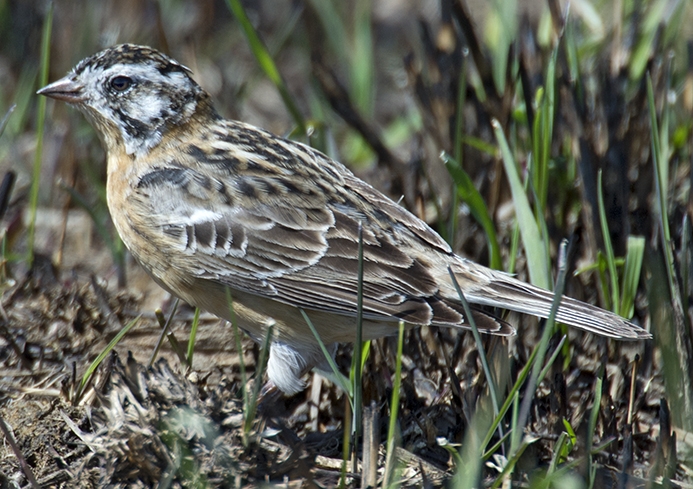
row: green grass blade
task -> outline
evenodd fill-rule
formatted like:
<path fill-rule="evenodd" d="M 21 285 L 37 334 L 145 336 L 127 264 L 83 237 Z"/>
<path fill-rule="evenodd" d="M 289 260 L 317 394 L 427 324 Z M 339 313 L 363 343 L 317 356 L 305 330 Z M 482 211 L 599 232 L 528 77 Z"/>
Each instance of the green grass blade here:
<path fill-rule="evenodd" d="M 39 74 L 40 67 L 33 63 L 25 63 L 19 75 L 19 78 L 16 83 L 17 89 L 14 95 L 14 104 L 15 108 L 13 111 L 14 115 L 8 122 L 6 130 L 10 135 L 15 136 L 20 134 L 23 130 L 29 118 L 31 105 L 36 95 L 35 90 Z"/>
<path fill-rule="evenodd" d="M 520 372 L 515 382 L 511 388 L 503 404 L 499 409 L 499 413 L 494 420 L 481 446 L 483 450 L 489 445 L 499 424 L 505 416 L 510 408 L 514 404 L 516 397 L 525 381 L 528 377 L 536 360 L 539 349 L 539 345 L 532 350 L 526 364 Z M 546 365 L 539 377 L 539 382 L 541 382 L 557 357 L 567 337 L 563 336 Z M 484 458 L 490 457 L 494 452 L 490 449 L 484 454 Z M 516 422 L 511 424 L 515 426 Z"/>
<path fill-rule="evenodd" d="M 662 198 L 665 205 L 664 209 L 666 215 L 669 208 L 670 196 L 669 188 L 670 168 L 669 160 L 671 153 L 670 135 L 671 131 L 671 110 L 672 104 L 666 101 L 662 105 L 660 117 L 659 134 L 659 142 L 660 148 L 657 168 L 660 174 L 660 180 Z M 663 87 L 662 86 L 663 93 L 667 93 L 668 90 L 672 90 L 671 71 L 672 59 L 670 55 L 665 60 L 664 64 Z"/>
<path fill-rule="evenodd" d="M 6 128 L 9 121 L 10 117 L 15 110 L 17 106 L 16 104 L 13 104 L 8 110 L 0 122 L 0 137 L 4 132 Z"/>
<path fill-rule="evenodd" d="M 493 119 L 492 124 L 501 152 L 505 170 L 510 186 L 517 217 L 526 255 L 530 279 L 533 284 L 546 289 L 550 289 L 549 268 L 547 257 L 544 252 L 545 248 L 540 236 L 539 229 L 526 194 L 516 165 L 501 126 L 497 120 Z"/>
<path fill-rule="evenodd" d="M 169 316 L 165 320 L 162 311 L 159 307 L 155 311 L 156 318 L 162 330 L 157 342 L 148 362 L 148 366 L 153 366 L 165 338 L 168 339 L 170 346 L 176 354 L 181 364 L 181 365 L 186 364 L 184 354 L 178 343 L 176 338 L 172 331 L 170 331 L 170 326 L 172 322 L 179 305 L 180 299 L 176 298 L 171 309 Z"/>
<path fill-rule="evenodd" d="M 546 87 L 537 91 L 538 107 L 537 117 L 535 119 L 532 134 L 533 157 L 532 162 L 534 163 L 530 169 L 534 188 L 538 197 L 536 209 L 537 215 L 545 209 L 549 183 L 549 168 L 550 154 L 553 135 L 555 103 L 555 69 L 558 47 L 556 47 L 550 57 L 546 72 Z"/>
<path fill-rule="evenodd" d="M 520 437 L 523 433 L 529 416 L 530 407 L 535 394 L 535 390 L 539 384 L 545 356 L 548 349 L 549 340 L 553 333 L 555 328 L 555 316 L 558 309 L 564 288 L 567 269 L 566 256 L 567 258 L 567 245 L 564 240 L 559 250 L 558 271 L 554 296 L 549 316 L 545 323 L 541 339 L 538 348 L 537 358 L 532 368 L 532 372 L 528 382 L 525 395 L 523 399 L 517 426 L 512 429 L 514 431 L 511 443 L 511 453 L 515 452 L 519 446 L 520 442 Z"/>
<path fill-rule="evenodd" d="M 681 252 L 681 279 L 682 291 L 681 295 L 683 308 L 684 312 L 689 310 L 690 284 L 690 275 L 693 270 L 691 268 L 691 259 L 689 251 L 690 247 L 691 228 L 689 216 L 685 214 L 683 221 Z"/>
<path fill-rule="evenodd" d="M 456 166 L 462 169 L 464 152 L 462 139 L 464 128 L 464 110 L 466 98 L 467 80 L 465 76 L 459 76 L 456 105 L 454 133 L 455 135 L 453 151 L 454 156 L 454 160 L 457 164 Z M 456 189 L 453 193 L 451 206 L 450 221 L 448 225 L 448 241 L 451 245 L 454 243 L 458 219 L 457 219 L 460 194 L 460 183 L 453 177 Z M 466 57 L 463 57 L 460 69 L 460 73 L 464 73 L 466 69 Z M 448 158 L 447 152 L 442 152 L 441 157 L 448 168 L 447 160 Z M 464 172 L 468 184 L 472 179 Z M 493 251 L 489 261 L 493 263 Z"/>
<path fill-rule="evenodd" d="M 536 359 L 538 350 L 536 347 L 532 352 L 526 364 L 521 371 L 506 398 L 503 404 L 499 409 L 499 413 L 494 419 L 480 447 L 483 451 L 489 445 L 500 424 L 510 408 L 515 404 L 520 389 L 529 375 L 533 364 Z M 489 457 L 493 454 L 490 448 L 484 456 Z M 513 422 L 511 426 L 517 425 Z"/>
<path fill-rule="evenodd" d="M 456 457 L 457 464 L 456 471 L 451 487 L 455 489 L 472 489 L 480 487 L 480 477 L 482 470 L 483 462 L 479 455 L 481 451 L 479 434 L 485 429 L 484 423 L 485 413 L 482 411 L 477 411 L 472 419 L 469 427 L 467 428 L 460 456 Z"/>
<path fill-rule="evenodd" d="M 29 268 L 33 265 L 34 253 L 35 230 L 38 204 L 42 157 L 42 152 L 45 127 L 46 97 L 39 97 L 38 104 L 37 129 L 37 137 L 36 148 L 33 167 L 29 202 L 30 218 L 27 233 L 27 261 Z M 50 54 L 50 43 L 52 27 L 53 13 L 53 3 L 50 1 L 47 15 L 43 26 L 41 46 L 41 66 L 40 70 L 39 83 L 41 87 L 47 85 L 48 81 Z"/>
<path fill-rule="evenodd" d="M 496 489 L 508 479 L 509 474 L 511 474 L 526 449 L 532 444 L 536 442 L 539 438 L 533 438 L 525 437 L 525 438 L 517 449 L 508 460 L 501 473 L 490 487 L 490 489 Z"/>
<path fill-rule="evenodd" d="M 541 371 L 537 379 L 537 383 L 540 384 L 549 372 L 552 365 L 557 358 L 564 344 L 567 340 L 567 335 L 562 335 L 561 339 L 544 367 Z"/>
<path fill-rule="evenodd" d="M 448 266 L 448 271 L 456 291 L 464 309 L 467 321 L 469 323 L 477 348 L 478 353 L 481 361 L 483 370 L 487 380 L 494 411 L 494 417 L 499 415 L 499 407 L 496 388 L 495 381 L 488 363 L 483 344 L 480 334 L 476 325 L 469 305 L 450 266 Z M 499 424 L 499 433 L 502 438 L 503 435 L 502 430 Z"/>
<path fill-rule="evenodd" d="M 566 64 L 568 65 L 569 79 L 580 99 L 582 99 L 584 90 L 579 64 L 578 45 L 580 43 L 579 36 L 576 31 L 580 32 L 575 22 L 569 21 L 566 17 L 566 22 L 564 26 L 563 40 L 565 48 L 565 54 Z M 595 19 L 599 19 L 599 14 L 595 12 Z"/>
<path fill-rule="evenodd" d="M 347 473 L 351 452 L 351 422 L 354 416 L 351 416 L 349 411 L 351 407 L 350 400 L 348 400 L 345 406 L 345 415 L 343 425 L 343 433 L 342 440 L 343 444 L 342 451 L 342 460 L 340 472 L 340 477 L 338 485 L 337 484 L 338 489 L 345 489 L 347 486 Z"/>
<path fill-rule="evenodd" d="M 640 277 L 644 254 L 645 246 L 645 238 L 640 236 L 629 236 L 627 242 L 627 248 L 621 288 L 622 293 L 619 314 L 626 318 L 631 318 L 634 313 L 634 302 Z"/>
<path fill-rule="evenodd" d="M 551 474 L 555 471 L 557 464 L 563 462 L 563 455 L 569 443 L 568 435 L 563 431 L 559 436 L 554 446 L 553 451 L 552 457 L 547 470 L 547 475 Z"/>
<path fill-rule="evenodd" d="M 648 66 L 652 57 L 653 48 L 658 37 L 658 31 L 663 24 L 662 20 L 670 2 L 663 0 L 656 0 L 647 3 L 648 7 L 643 20 L 640 25 L 639 39 L 636 42 L 629 60 L 629 76 L 631 80 L 640 80 Z"/>
<path fill-rule="evenodd" d="M 484 461 L 488 461 L 506 442 L 510 437 L 513 431 L 508 431 L 504 436 L 500 438 L 490 447 L 483 453 L 482 453 L 481 457 Z M 484 450 L 485 445 L 480 446 L 480 450 Z M 512 402 L 512 396 L 506 399 L 510 399 Z"/>
<path fill-rule="evenodd" d="M 468 206 L 472 215 L 482 227 L 486 235 L 490 253 L 490 267 L 498 270 L 502 269 L 502 261 L 494 224 L 490 216 L 486 203 L 469 176 L 454 158 L 443 151 L 441 157 L 456 186 L 456 195 L 464 201 Z M 456 212 L 452 219 L 456 221 Z"/>
<path fill-rule="evenodd" d="M 243 403 L 244 407 L 249 405 L 249 395 L 247 387 L 247 376 L 243 354 L 244 352 L 242 347 L 241 334 L 238 327 L 235 313 L 235 309 L 233 306 L 233 299 L 230 288 L 226 287 L 226 299 L 230 314 L 231 320 L 231 325 L 233 329 L 236 348 L 239 358 L 239 364 L 241 379 Z"/>
<path fill-rule="evenodd" d="M 248 402 L 246 406 L 243 431 L 244 446 L 249 446 L 250 434 L 256 416 L 258 400 L 261 389 L 263 385 L 263 378 L 269 355 L 272 341 L 274 326 L 270 325 L 267 331 L 260 353 L 260 357 L 258 361 L 256 375 L 252 394 L 248 398 Z"/>
<path fill-rule="evenodd" d="M 355 450 L 358 445 L 358 440 L 361 434 L 363 408 L 362 403 L 362 372 L 363 324 L 363 275 L 364 271 L 363 242 L 363 230 L 362 223 L 359 221 L 358 230 L 358 240 L 357 293 L 357 304 L 356 341 L 354 345 L 352 363 L 354 367 L 353 386 L 353 420 L 352 432 L 354 435 L 354 441 L 352 446 Z"/>
<path fill-rule="evenodd" d="M 668 174 L 668 170 L 662 168 L 667 166 L 666 155 L 663 155 L 654 97 L 654 91 L 651 78 L 648 73 L 647 80 L 647 87 L 648 105 L 650 114 L 652 147 L 652 155 L 654 166 L 655 187 L 657 200 L 656 210 L 661 233 L 662 247 L 666 261 L 666 268 L 669 288 L 672 299 L 676 300 L 679 294 L 676 286 L 674 268 L 674 259 L 672 250 L 670 245 L 671 241 L 671 236 L 667 213 L 667 204 L 668 198 L 665 192 L 667 188 L 666 184 L 662 181 L 664 175 Z"/>
<path fill-rule="evenodd" d="M 517 34 L 518 12 L 517 0 L 493 0 L 490 4 L 489 14 L 486 23 L 486 28 L 487 32 L 485 37 L 491 53 L 491 64 L 493 79 L 496 89 L 497 94 L 502 95 L 506 89 L 506 76 L 508 68 L 508 63 L 513 61 L 509 59 L 510 47 L 514 41 Z"/>
<path fill-rule="evenodd" d="M 662 152 L 660 137 L 659 125 L 654 97 L 654 91 L 651 78 L 648 73 L 647 82 L 647 88 L 648 104 L 650 115 L 652 146 L 652 154 L 654 166 L 655 185 L 660 223 L 664 240 L 668 243 L 671 239 L 666 209 L 667 196 L 665 193 L 666 187 L 662 179 L 667 172 L 664 168 L 666 159 Z"/>
<path fill-rule="evenodd" d="M 124 327 L 120 330 L 89 366 L 82 378 L 75 398 L 75 402 L 78 402 L 82 395 L 85 387 L 97 368 L 113 349 L 122 339 L 140 320 L 141 316 L 138 316 L 132 320 Z"/>
<path fill-rule="evenodd" d="M 353 47 L 350 51 L 351 79 L 351 94 L 360 111 L 370 117 L 373 115 L 374 105 L 373 101 L 374 93 L 374 62 L 371 15 L 372 8 L 371 0 L 357 0 L 351 5 L 354 5 L 354 19 L 353 24 L 354 28 Z"/>
<path fill-rule="evenodd" d="M 191 331 L 188 343 L 187 355 L 186 356 L 188 369 L 192 369 L 193 363 L 193 358 L 195 343 L 196 336 L 198 328 L 200 315 L 200 309 L 196 307 L 191 328 Z"/>
<path fill-rule="evenodd" d="M 342 375 L 333 358 L 331 353 L 328 350 L 315 327 L 305 311 L 301 308 L 299 308 L 300 311 L 316 339 L 331 369 L 334 376 L 333 379 L 346 394 L 347 392 L 352 409 L 354 408 L 354 398 L 351 383 Z"/>
<path fill-rule="evenodd" d="M 397 419 L 399 407 L 401 382 L 402 361 L 404 337 L 404 322 L 400 321 L 398 338 L 396 362 L 391 402 L 390 407 L 390 416 L 388 428 L 386 451 L 386 460 L 385 469 L 382 486 L 384 488 L 389 488 L 394 477 L 395 467 L 395 449 L 397 445 L 398 434 L 397 425 Z"/>
<path fill-rule="evenodd" d="M 586 472 L 590 478 L 589 487 L 593 487 L 594 483 L 593 474 L 591 469 L 592 463 L 592 456 L 593 436 L 599 415 L 601 404 L 603 378 L 604 374 L 604 370 L 602 367 L 596 380 L 595 387 L 594 403 L 591 411 L 588 426 L 585 451 L 588 455 L 587 458 L 587 467 Z"/>
<path fill-rule="evenodd" d="M 508 261 L 506 272 L 510 273 L 515 273 L 515 269 L 519 252 L 520 246 L 520 232 L 519 223 L 516 221 L 513 225 L 510 241 L 510 245 Z"/>
<path fill-rule="evenodd" d="M 330 50 L 337 58 L 341 62 L 347 62 L 347 50 L 350 44 L 346 29 L 344 20 L 335 7 L 338 3 L 324 0 L 310 0 L 308 2 L 322 24 L 323 30 L 326 34 L 325 38 Z"/>
<path fill-rule="evenodd" d="M 547 272 L 548 277 L 551 277 L 551 273 L 549 261 L 550 260 L 549 241 L 549 235 L 548 226 L 545 217 L 545 210 L 539 203 L 539 198 L 531 178 L 527 178 L 525 182 L 525 193 L 532 196 L 532 200 L 535 204 L 535 218 L 539 232 L 540 240 L 541 244 L 543 244 L 543 256 L 546 262 Z M 531 168 L 534 155 L 530 154 L 527 159 L 529 167 Z"/>
<path fill-rule="evenodd" d="M 466 145 L 488 155 L 495 158 L 498 154 L 498 149 L 492 144 L 480 138 L 469 135 L 461 135 L 461 141 Z"/>
<path fill-rule="evenodd" d="M 605 254 L 606 262 L 609 273 L 610 287 L 609 294 L 607 294 L 609 301 L 607 308 L 617 313 L 620 302 L 620 294 L 618 280 L 618 276 L 613 248 L 609 231 L 609 227 L 604 203 L 602 187 L 602 171 L 600 170 L 598 174 L 598 184 L 597 188 L 598 206 L 601 229 L 605 250 Z"/>
<path fill-rule="evenodd" d="M 279 92 L 284 103 L 299 129 L 302 134 L 307 134 L 305 121 L 301 113 L 288 90 L 284 81 L 272 57 L 250 21 L 242 5 L 240 0 L 227 0 L 227 5 L 234 15 L 240 24 L 247 39 L 250 47 L 260 67 L 265 74 L 275 86 Z"/>

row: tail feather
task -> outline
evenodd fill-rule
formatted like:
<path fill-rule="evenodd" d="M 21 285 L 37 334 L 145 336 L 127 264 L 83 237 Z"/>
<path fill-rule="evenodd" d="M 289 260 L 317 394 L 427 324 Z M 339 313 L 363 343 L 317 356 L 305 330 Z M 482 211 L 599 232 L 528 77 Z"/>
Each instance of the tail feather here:
<path fill-rule="evenodd" d="M 475 324 L 479 331 L 484 333 L 488 333 L 501 336 L 512 336 L 516 334 L 515 328 L 507 322 L 497 317 L 490 313 L 472 307 L 472 316 Z M 465 329 L 470 329 L 472 328 L 466 323 L 459 326 Z"/>
<path fill-rule="evenodd" d="M 470 269 L 467 262 L 461 271 L 455 270 L 461 288 L 470 304 L 476 304 L 502 308 L 543 318 L 548 318 L 554 298 L 553 293 L 518 280 L 507 274 L 476 266 Z M 599 335 L 622 340 L 637 340 L 648 339 L 652 337 L 649 332 L 616 314 L 578 300 L 563 296 L 556 315 L 556 321 Z M 448 294 L 450 300 L 454 298 Z"/>

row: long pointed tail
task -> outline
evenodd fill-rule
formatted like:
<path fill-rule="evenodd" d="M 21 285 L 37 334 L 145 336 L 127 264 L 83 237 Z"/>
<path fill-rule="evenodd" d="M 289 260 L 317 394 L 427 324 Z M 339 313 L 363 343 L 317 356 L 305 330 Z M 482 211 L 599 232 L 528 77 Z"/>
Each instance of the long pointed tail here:
<path fill-rule="evenodd" d="M 553 293 L 513 278 L 511 275 L 485 268 L 466 260 L 453 268 L 461 289 L 470 303 L 502 308 L 543 318 L 548 318 L 554 297 Z M 603 336 L 624 340 L 637 340 L 648 339 L 653 336 L 644 329 L 613 313 L 563 295 L 556 317 L 559 322 Z M 453 288 L 452 295 L 449 290 L 446 294 L 450 300 L 457 296 Z"/>

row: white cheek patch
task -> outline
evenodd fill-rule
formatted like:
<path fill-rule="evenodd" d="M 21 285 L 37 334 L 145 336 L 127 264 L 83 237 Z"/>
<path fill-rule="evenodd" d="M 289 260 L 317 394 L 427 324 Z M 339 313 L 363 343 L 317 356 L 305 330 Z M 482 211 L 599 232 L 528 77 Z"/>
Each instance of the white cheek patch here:
<path fill-rule="evenodd" d="M 144 122 L 151 125 L 155 123 L 158 125 L 162 123 L 160 119 L 163 113 L 168 110 L 168 99 L 162 97 L 155 93 L 149 93 L 141 94 L 138 98 L 137 103 L 129 102 L 126 112 L 128 116 L 136 120 Z"/>
<path fill-rule="evenodd" d="M 149 91 L 151 92 L 141 94 L 136 101 L 131 101 L 128 108 L 128 115 L 133 118 L 147 123 L 153 126 L 163 124 L 162 117 L 172 117 L 169 97 L 161 95 L 158 91 Z M 148 78 L 152 86 L 164 86 L 171 85 L 185 89 L 190 83 L 188 78 L 182 73 L 176 72 L 164 75 L 157 70 L 151 70 L 155 72 Z"/>
<path fill-rule="evenodd" d="M 168 79 L 168 83 L 172 84 L 175 86 L 183 86 L 189 83 L 188 81 L 189 79 L 184 73 L 178 72 L 172 72 L 162 77 Z"/>

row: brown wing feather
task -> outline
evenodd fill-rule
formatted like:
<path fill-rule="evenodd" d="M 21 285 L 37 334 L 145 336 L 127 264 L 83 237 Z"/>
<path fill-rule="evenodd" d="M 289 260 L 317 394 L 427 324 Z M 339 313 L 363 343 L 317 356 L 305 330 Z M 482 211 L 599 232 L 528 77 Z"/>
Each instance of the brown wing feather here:
<path fill-rule="evenodd" d="M 218 131 L 219 141 L 203 147 L 217 149 L 203 159 L 198 156 L 202 144 L 187 152 L 195 155 L 181 164 L 170 162 L 141 177 L 142 204 L 152 208 L 146 225 L 159 230 L 178 246 L 176 257 L 198 277 L 303 308 L 355 316 L 357 309 L 358 229 L 362 226 L 364 266 L 363 305 L 367 319 L 386 321 L 402 320 L 415 324 L 467 327 L 467 320 L 447 274 L 447 264 L 454 264 L 461 287 L 470 302 L 547 317 L 553 294 L 454 256 L 446 243 L 423 222 L 356 177 L 338 163 L 301 144 L 276 138 L 260 130 L 238 124 L 263 152 L 244 152 L 241 145 L 225 140 L 233 131 Z M 564 299 L 557 320 L 603 335 L 628 338 L 643 338 L 649 334 L 615 315 L 572 299 Z M 506 323 L 477 310 L 481 330 L 509 335 L 513 330 Z"/>
<path fill-rule="evenodd" d="M 142 177 L 139 188 L 141 200 L 151 207 L 148 225 L 175 239 L 183 260 L 189 258 L 186 269 L 195 271 L 196 276 L 304 308 L 355 316 L 357 301 L 358 235 L 359 221 L 363 227 L 364 276 L 363 296 L 365 317 L 376 320 L 403 320 L 415 324 L 463 325 L 464 311 L 440 297 L 437 283 L 425 264 L 409 254 L 411 242 L 421 242 L 423 246 L 447 251 L 447 244 L 424 224 L 344 169 L 334 172 L 313 172 L 303 180 L 292 179 L 291 185 L 262 159 L 248 160 L 249 155 L 231 155 L 230 147 L 223 159 L 214 157 L 191 159 L 180 165 L 171 162 Z M 322 165 L 337 165 L 299 144 L 284 142 L 293 152 L 306 151 L 304 157 Z M 230 179 L 223 161 L 247 165 L 243 176 Z M 364 198 L 378 205 L 360 206 L 350 200 Z M 287 155 L 285 149 L 269 146 L 276 155 Z M 270 192 L 272 199 L 267 198 L 257 199 L 258 194 Z M 301 172 L 295 163 L 286 170 Z M 504 329 L 493 322 L 492 330 Z M 195 169 L 204 164 L 204 172 Z"/>

